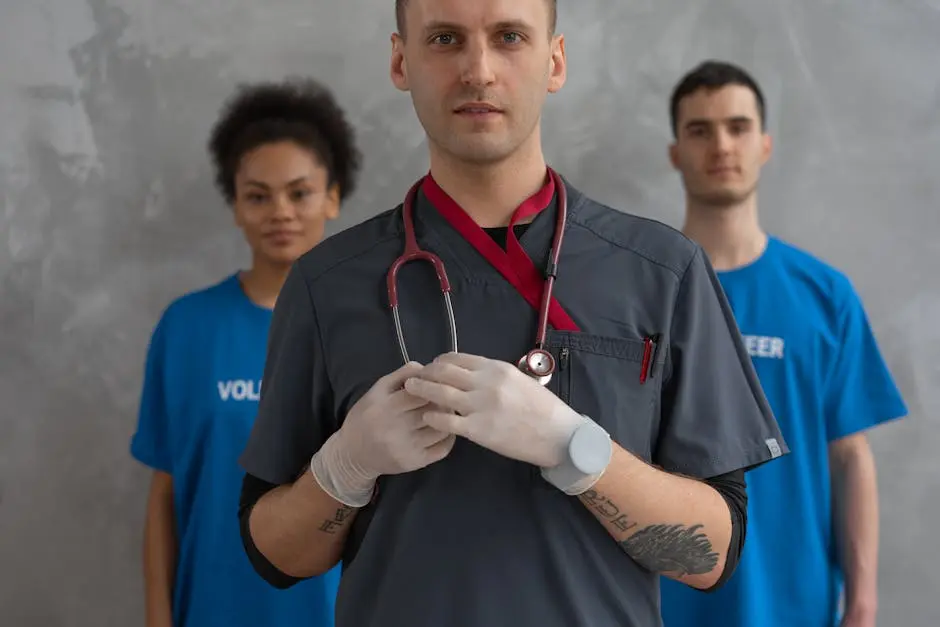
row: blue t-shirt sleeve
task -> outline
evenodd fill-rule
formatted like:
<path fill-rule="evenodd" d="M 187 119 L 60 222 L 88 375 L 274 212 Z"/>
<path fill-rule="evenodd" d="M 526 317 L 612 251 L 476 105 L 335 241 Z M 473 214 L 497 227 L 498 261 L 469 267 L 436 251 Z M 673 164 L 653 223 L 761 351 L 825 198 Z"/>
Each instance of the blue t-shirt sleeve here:
<path fill-rule="evenodd" d="M 132 438 L 130 450 L 133 457 L 142 463 L 156 470 L 172 474 L 169 415 L 166 395 L 167 387 L 165 383 L 166 371 L 166 321 L 165 316 L 156 326 L 150 340 L 146 358 L 141 398 L 139 407 L 137 428 Z"/>
<path fill-rule="evenodd" d="M 670 329 L 661 404 L 661 422 L 653 462 L 668 471 L 703 479 L 742 469 L 748 469 L 790 452 L 765 396 L 722 287 L 704 252 L 698 247 L 681 280 Z"/>
<path fill-rule="evenodd" d="M 846 288 L 846 294 L 839 321 L 835 358 L 829 372 L 825 389 L 825 409 L 827 436 L 830 442 L 906 415 L 908 410 L 882 356 L 862 303 L 850 283 Z"/>

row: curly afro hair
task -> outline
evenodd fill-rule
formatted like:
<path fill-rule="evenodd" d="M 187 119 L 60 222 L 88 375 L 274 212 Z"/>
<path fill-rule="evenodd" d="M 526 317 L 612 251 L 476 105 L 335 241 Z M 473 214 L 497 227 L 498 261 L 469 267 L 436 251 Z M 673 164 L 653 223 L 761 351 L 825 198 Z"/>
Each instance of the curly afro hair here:
<path fill-rule="evenodd" d="M 215 183 L 229 205 L 235 200 L 235 175 L 243 155 L 264 144 L 286 140 L 293 141 L 316 154 L 327 171 L 330 185 L 339 184 L 341 200 L 355 192 L 362 156 L 356 146 L 355 132 L 329 90 L 321 84 L 311 79 L 291 77 L 281 82 L 267 82 L 239 85 L 235 93 L 225 104 L 218 120 L 212 130 L 208 146 L 215 172 Z"/>

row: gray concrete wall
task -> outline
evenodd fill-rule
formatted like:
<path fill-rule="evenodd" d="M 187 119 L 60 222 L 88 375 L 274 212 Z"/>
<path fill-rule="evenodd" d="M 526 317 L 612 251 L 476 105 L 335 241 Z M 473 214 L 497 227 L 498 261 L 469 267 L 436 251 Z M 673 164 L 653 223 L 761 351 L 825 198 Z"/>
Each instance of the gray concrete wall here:
<path fill-rule="evenodd" d="M 1 0 L 0 5 L 0 532 L 0 624 L 11 627 L 101 627 L 141 625 L 140 541 L 147 474 L 128 457 L 146 339 L 163 305 L 182 292 L 215 280 L 247 260 L 246 252 L 210 182 L 203 143 L 218 106 L 237 81 L 307 71 L 331 83 L 359 126 L 366 154 L 365 182 L 335 228 L 342 228 L 393 205 L 427 165 L 423 137 L 407 96 L 394 91 L 386 75 L 392 17 L 391 0 L 208 2 L 204 0 Z M 571 78 L 562 93 L 548 100 L 546 149 L 552 163 L 581 188 L 612 205 L 677 224 L 681 211 L 680 184 L 666 162 L 668 91 L 681 72 L 708 55 L 731 59 L 751 67 L 765 86 L 777 151 L 763 178 L 762 209 L 767 227 L 848 271 L 867 303 L 873 324 L 914 415 L 910 420 L 881 430 L 874 438 L 883 493 L 882 626 L 931 627 L 940 624 L 938 432 L 935 419 L 940 409 L 940 179 L 940 4 L 935 0 L 892 0 L 883 2 L 738 0 L 562 0 L 560 24 L 568 39 Z"/>

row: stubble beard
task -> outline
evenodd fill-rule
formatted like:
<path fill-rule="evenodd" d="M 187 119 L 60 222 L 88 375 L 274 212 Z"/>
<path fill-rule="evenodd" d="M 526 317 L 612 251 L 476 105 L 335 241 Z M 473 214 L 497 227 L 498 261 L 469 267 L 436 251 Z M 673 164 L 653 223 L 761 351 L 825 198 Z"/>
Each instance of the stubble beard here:
<path fill-rule="evenodd" d="M 756 183 L 745 190 L 725 189 L 713 192 L 697 193 L 691 194 L 692 198 L 698 205 L 715 209 L 720 210 L 731 208 L 739 205 L 749 199 L 756 192 Z"/>

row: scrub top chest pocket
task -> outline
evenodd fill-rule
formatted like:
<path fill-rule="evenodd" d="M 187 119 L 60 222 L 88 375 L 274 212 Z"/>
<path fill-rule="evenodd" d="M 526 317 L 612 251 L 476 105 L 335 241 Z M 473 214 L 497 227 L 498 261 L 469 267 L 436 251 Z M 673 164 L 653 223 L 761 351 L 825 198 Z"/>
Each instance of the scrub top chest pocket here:
<path fill-rule="evenodd" d="M 665 353 L 660 347 L 661 339 L 655 335 L 633 338 L 595 335 L 581 332 L 551 331 L 549 335 L 549 347 L 557 362 L 557 369 L 549 386 L 562 400 L 579 413 L 587 415 L 609 432 L 612 438 L 628 451 L 650 462 L 659 420 L 655 413 L 661 386 L 661 367 Z"/>

